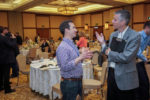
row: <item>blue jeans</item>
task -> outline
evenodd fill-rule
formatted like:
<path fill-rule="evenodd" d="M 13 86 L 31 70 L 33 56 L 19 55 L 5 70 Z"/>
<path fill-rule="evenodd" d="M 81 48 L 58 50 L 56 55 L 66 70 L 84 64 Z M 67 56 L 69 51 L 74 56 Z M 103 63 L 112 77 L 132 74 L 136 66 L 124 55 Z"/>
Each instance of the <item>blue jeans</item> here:
<path fill-rule="evenodd" d="M 61 91 L 63 95 L 63 96 L 62 100 L 76 100 L 76 98 L 78 94 L 82 97 L 82 80 L 77 81 L 67 80 L 63 80 L 63 82 L 62 80 L 60 85 L 61 87 Z"/>

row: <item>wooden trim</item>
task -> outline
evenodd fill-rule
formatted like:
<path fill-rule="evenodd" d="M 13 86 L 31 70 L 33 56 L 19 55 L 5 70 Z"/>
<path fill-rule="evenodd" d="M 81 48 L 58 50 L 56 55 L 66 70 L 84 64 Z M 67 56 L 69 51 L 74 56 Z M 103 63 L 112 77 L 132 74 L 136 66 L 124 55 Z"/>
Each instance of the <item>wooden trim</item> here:
<path fill-rule="evenodd" d="M 9 15 L 7 10 L 6 14 L 7 12 L 7 24 L 8 30 L 10 30 L 9 27 L 10 29 L 9 24 Z"/>
<path fill-rule="evenodd" d="M 135 22 L 132 24 L 144 24 L 146 22 Z"/>
<path fill-rule="evenodd" d="M 103 24 L 104 20 L 103 15 L 104 12 L 102 12 L 102 28 L 103 26 L 104 28 L 104 22 Z M 102 34 L 104 32 L 103 28 L 102 29 Z"/>
<path fill-rule="evenodd" d="M 24 41 L 24 30 L 23 26 L 24 28 L 23 16 L 23 12 L 21 13 L 22 19 L 22 31 L 23 37 L 22 37 Z"/>
<path fill-rule="evenodd" d="M 132 30 L 133 28 L 133 18 L 134 20 L 133 16 L 134 12 L 133 14 L 133 5 L 131 5 L 132 7 L 132 20 L 131 25 L 132 23 Z"/>
<path fill-rule="evenodd" d="M 35 28 L 38 29 L 51 29 L 49 28 Z"/>
<path fill-rule="evenodd" d="M 36 29 L 36 27 L 23 27 L 23 29 Z"/>
<path fill-rule="evenodd" d="M 49 29 L 49 39 L 51 36 L 51 30 Z M 50 15 L 48 16 L 49 18 L 49 28 L 51 27 L 50 24 Z"/>
<path fill-rule="evenodd" d="M 60 29 L 58 28 L 49 28 L 52 29 Z"/>
<path fill-rule="evenodd" d="M 41 16 L 48 17 L 50 15 L 48 14 L 36 14 L 36 16 Z"/>
<path fill-rule="evenodd" d="M 37 29 L 37 15 L 35 13 L 35 26 Z"/>

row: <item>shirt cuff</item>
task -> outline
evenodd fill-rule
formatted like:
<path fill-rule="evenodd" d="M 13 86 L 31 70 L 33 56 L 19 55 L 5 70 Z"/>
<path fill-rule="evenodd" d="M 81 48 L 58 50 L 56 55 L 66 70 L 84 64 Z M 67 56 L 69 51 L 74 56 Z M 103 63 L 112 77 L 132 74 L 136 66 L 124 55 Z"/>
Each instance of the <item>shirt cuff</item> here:
<path fill-rule="evenodd" d="M 106 44 L 104 42 L 102 45 L 102 50 L 105 48 Z"/>

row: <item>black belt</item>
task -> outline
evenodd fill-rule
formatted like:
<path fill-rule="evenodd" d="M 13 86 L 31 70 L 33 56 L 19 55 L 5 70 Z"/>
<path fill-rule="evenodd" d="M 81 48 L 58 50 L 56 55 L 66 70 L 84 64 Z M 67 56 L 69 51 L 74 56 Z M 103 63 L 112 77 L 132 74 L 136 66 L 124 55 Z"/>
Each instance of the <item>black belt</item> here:
<path fill-rule="evenodd" d="M 82 77 L 78 78 L 67 78 L 61 77 L 62 82 L 63 80 L 67 80 L 78 81 L 82 80 Z"/>

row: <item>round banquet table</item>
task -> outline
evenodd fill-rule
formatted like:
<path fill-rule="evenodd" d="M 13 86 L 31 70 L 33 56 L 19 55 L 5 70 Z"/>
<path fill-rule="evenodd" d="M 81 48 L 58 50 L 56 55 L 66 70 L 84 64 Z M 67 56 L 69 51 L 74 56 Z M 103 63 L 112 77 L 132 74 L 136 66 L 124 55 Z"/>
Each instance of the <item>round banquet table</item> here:
<path fill-rule="evenodd" d="M 52 97 L 51 95 L 52 87 L 54 84 L 59 83 L 60 83 L 61 76 L 60 75 L 60 69 L 57 65 L 57 62 L 54 60 L 44 59 L 43 61 L 37 60 L 32 62 L 30 66 L 30 88 L 36 92 L 37 92 L 45 96 L 45 95 L 49 95 L 50 99 Z M 83 79 L 93 79 L 93 69 L 92 65 L 90 61 L 86 62 L 84 62 L 82 63 L 83 71 Z M 43 65 L 49 65 L 47 64 L 51 64 L 51 66 L 44 68 L 39 68 Z M 55 92 L 53 97 L 56 98 L 58 96 Z"/>

